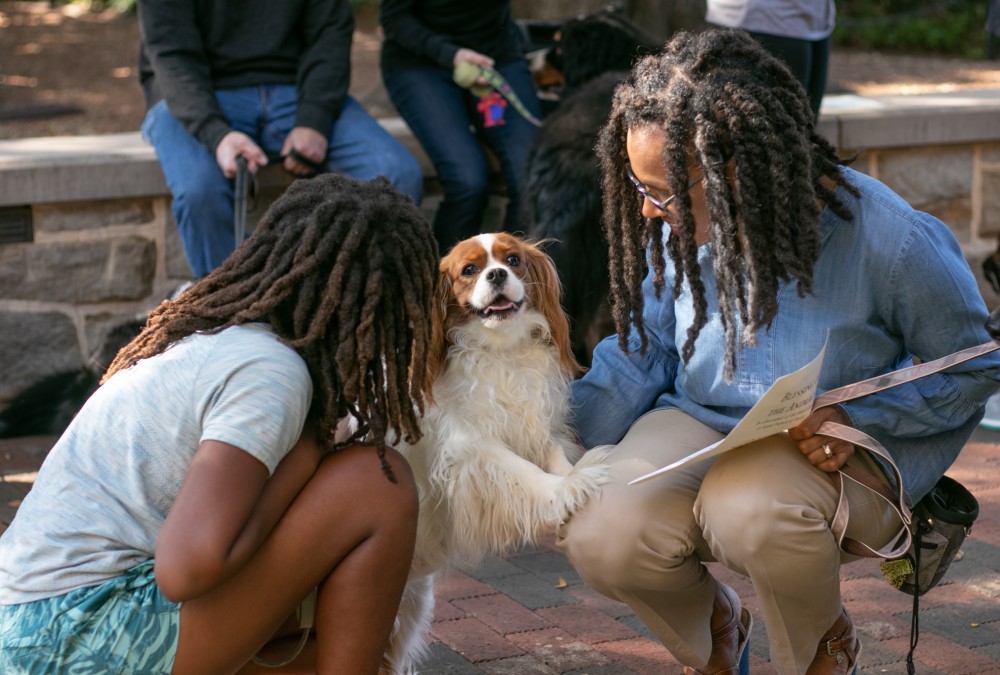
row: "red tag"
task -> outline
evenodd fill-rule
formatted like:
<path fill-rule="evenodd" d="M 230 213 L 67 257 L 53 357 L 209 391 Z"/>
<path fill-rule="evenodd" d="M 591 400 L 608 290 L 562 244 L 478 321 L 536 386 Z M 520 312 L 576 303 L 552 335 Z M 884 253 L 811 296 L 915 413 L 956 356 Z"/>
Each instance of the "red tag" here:
<path fill-rule="evenodd" d="M 492 91 L 480 99 L 477 108 L 483 116 L 484 127 L 491 127 L 505 124 L 504 115 L 507 106 L 507 102 L 501 95 L 494 91 Z"/>

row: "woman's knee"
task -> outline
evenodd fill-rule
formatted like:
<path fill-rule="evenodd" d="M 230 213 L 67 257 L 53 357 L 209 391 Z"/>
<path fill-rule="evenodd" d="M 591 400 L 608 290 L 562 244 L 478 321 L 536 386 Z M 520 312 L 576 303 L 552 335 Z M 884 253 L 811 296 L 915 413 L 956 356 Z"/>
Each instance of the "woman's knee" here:
<path fill-rule="evenodd" d="M 483 171 L 469 170 L 449 170 L 442 167 L 439 177 L 442 183 L 445 198 L 451 202 L 473 203 L 485 205 L 489 195 L 490 183 L 487 171 L 484 166 Z"/>
<path fill-rule="evenodd" d="M 810 539 L 816 536 L 828 536 L 828 519 L 836 505 L 836 495 L 828 478 L 805 461 L 797 449 L 783 442 L 771 445 L 757 444 L 743 448 L 720 458 L 705 477 L 694 507 L 695 516 L 713 556 L 721 561 L 735 563 L 738 567 L 786 547 L 809 546 Z"/>
<path fill-rule="evenodd" d="M 353 505 L 363 505 L 365 511 L 373 520 L 373 527 L 389 527 L 415 531 L 419 504 L 417 488 L 411 468 L 403 456 L 392 448 L 387 448 L 383 461 L 378 456 L 376 449 L 370 446 L 355 445 L 337 451 L 322 461 L 311 482 L 317 483 L 325 497 L 332 500 L 349 499 Z"/>
<path fill-rule="evenodd" d="M 557 534 L 557 544 L 588 586 L 608 596 L 616 597 L 618 590 L 627 588 L 635 581 L 637 567 L 649 551 L 643 543 L 640 523 L 624 523 L 598 503 L 590 504 L 560 527 Z"/>

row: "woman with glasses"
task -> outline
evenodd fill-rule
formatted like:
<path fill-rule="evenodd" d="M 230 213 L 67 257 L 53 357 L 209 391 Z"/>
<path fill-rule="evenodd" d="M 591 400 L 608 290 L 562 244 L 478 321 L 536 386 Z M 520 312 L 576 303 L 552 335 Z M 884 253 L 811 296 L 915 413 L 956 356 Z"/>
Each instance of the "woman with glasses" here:
<path fill-rule="evenodd" d="M 605 230 L 610 249 L 611 300 L 618 333 L 597 345 L 591 370 L 573 385 L 574 412 L 586 447 L 612 444 L 612 481 L 559 531 L 559 544 L 588 585 L 628 605 L 690 673 L 747 673 L 751 616 L 734 590 L 716 580 L 705 563 L 715 562 L 750 578 L 767 631 L 771 664 L 778 673 L 852 673 L 860 651 L 859 639 L 840 598 L 839 565 L 855 558 L 842 554 L 830 528 L 840 496 L 830 474 L 847 464 L 884 477 L 879 461 L 850 443 L 816 433 L 823 421 L 837 422 L 866 432 L 887 447 L 902 473 L 906 500 L 912 505 L 926 493 L 954 460 L 979 420 L 984 402 L 996 389 L 1000 357 L 984 357 L 922 380 L 836 406 L 819 408 L 792 429 L 631 486 L 627 482 L 722 440 L 779 377 L 799 369 L 826 349 L 817 389 L 826 391 L 985 342 L 986 307 L 954 236 L 941 221 L 913 209 L 880 182 L 846 167 L 816 130 L 806 93 L 788 69 L 745 33 L 717 28 L 696 35 L 678 34 L 660 54 L 642 59 L 618 89 L 596 149 L 603 168 Z M 846 534 L 877 549 L 894 539 L 902 527 L 897 514 L 874 493 L 844 481 L 850 516 Z"/>

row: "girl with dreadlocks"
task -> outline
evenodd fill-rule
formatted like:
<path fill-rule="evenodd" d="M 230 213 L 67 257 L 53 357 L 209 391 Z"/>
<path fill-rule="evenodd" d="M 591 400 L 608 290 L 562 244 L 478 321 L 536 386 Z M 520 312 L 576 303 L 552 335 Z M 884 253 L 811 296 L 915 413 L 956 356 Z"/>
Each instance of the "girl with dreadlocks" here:
<path fill-rule="evenodd" d="M 713 560 L 751 579 L 767 626 L 772 664 L 779 673 L 846 673 L 855 668 L 860 646 L 839 592 L 840 551 L 830 529 L 839 494 L 828 474 L 849 463 L 882 477 L 882 471 L 867 451 L 815 432 L 827 420 L 856 427 L 883 442 L 901 469 L 908 503 L 918 501 L 952 463 L 981 416 L 984 402 L 996 388 L 1000 361 L 993 356 L 837 407 L 819 408 L 796 427 L 712 459 L 690 463 L 647 482 L 627 486 L 627 481 L 674 462 L 723 438 L 778 377 L 798 369 L 827 347 L 818 386 L 822 392 L 988 341 L 985 305 L 955 239 L 943 222 L 911 208 L 879 182 L 839 164 L 833 148 L 816 133 L 807 95 L 788 69 L 742 32 L 718 29 L 672 38 L 661 54 L 642 59 L 618 89 L 597 149 L 603 170 L 605 231 L 610 245 L 612 301 L 618 333 L 596 347 L 592 369 L 573 385 L 574 409 L 581 437 L 588 447 L 612 443 L 612 481 L 559 531 L 559 543 L 587 584 L 629 605 L 690 673 L 746 673 L 751 616 L 732 589 L 714 579 L 704 563 Z M 865 488 L 845 486 L 851 516 L 846 534 L 878 549 L 895 537 L 902 524 L 888 505 Z"/>
<path fill-rule="evenodd" d="M 290 667 L 322 673 L 375 673 L 379 668 L 406 579 L 416 537 L 417 495 L 407 463 L 387 445 L 400 437 L 415 443 L 430 383 L 427 364 L 438 255 L 431 229 L 414 204 L 381 179 L 365 183 L 330 174 L 294 183 L 263 217 L 253 236 L 209 276 L 151 313 L 141 334 L 118 353 L 103 382 L 53 448 L 0 545 L 0 673 L 231 673 L 243 670 L 267 642 L 295 627 L 289 619 L 313 597 L 316 635 Z M 354 434 L 339 429 L 338 420 L 353 420 Z"/>

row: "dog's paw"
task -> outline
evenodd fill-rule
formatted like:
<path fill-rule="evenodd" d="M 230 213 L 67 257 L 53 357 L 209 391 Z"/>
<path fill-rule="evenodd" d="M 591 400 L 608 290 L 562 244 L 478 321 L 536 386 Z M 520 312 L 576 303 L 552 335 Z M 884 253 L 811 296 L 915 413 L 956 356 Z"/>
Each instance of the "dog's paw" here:
<path fill-rule="evenodd" d="M 587 500 L 597 495 L 600 491 L 600 486 L 610 480 L 610 471 L 608 465 L 601 463 L 596 463 L 582 467 L 578 465 L 566 476 L 557 485 L 551 500 L 552 513 L 550 520 L 550 525 L 558 525 L 566 522 L 571 515 L 584 506 Z"/>
<path fill-rule="evenodd" d="M 606 464 L 615 447 L 612 445 L 601 445 L 593 448 L 585 452 L 579 460 L 574 464 L 577 470 L 590 466 L 602 464 Z"/>

